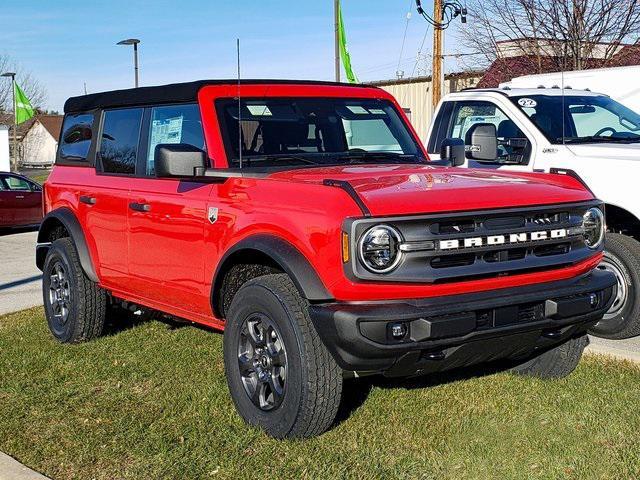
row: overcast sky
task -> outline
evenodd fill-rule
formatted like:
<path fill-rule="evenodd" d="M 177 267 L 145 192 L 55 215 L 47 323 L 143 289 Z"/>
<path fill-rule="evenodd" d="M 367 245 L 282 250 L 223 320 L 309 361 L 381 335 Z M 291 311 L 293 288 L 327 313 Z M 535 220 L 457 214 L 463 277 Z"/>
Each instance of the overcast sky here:
<path fill-rule="evenodd" d="M 333 79 L 333 0 L 112 0 L 106 1 L 34 0 L 2 0 L 0 19 L 0 54 L 9 55 L 41 82 L 48 92 L 47 108 L 61 110 L 66 97 L 83 94 L 84 81 L 89 92 L 131 87 L 133 83 L 132 47 L 115 46 L 117 41 L 131 37 L 140 38 L 140 85 L 150 85 L 210 78 L 234 78 L 236 74 L 235 39 L 240 37 L 242 74 L 246 78 L 266 78 Z M 416 54 L 426 32 L 425 52 L 430 53 L 432 31 L 416 12 L 414 0 L 341 0 L 354 72 L 363 80 L 387 79 L 395 77 L 408 10 L 413 10 L 400 67 L 409 76 L 416 66 Z M 425 8 L 432 8 L 431 2 L 423 1 Z"/>

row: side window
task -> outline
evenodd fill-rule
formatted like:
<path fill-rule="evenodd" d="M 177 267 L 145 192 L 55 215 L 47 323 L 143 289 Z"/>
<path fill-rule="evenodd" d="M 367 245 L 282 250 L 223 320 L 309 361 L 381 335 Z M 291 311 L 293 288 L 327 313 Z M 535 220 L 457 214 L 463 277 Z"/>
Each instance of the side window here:
<path fill-rule="evenodd" d="M 453 112 L 453 116 L 448 133 L 448 138 L 459 138 L 468 141 L 467 137 L 470 129 L 477 124 L 493 124 L 496 128 L 496 133 L 498 141 L 498 155 L 495 162 L 504 163 L 526 164 L 530 156 L 531 147 L 527 138 L 515 123 L 498 107 L 492 103 L 484 101 L 470 101 L 468 102 L 457 102 Z"/>
<path fill-rule="evenodd" d="M 31 191 L 30 183 L 25 180 L 18 177 L 8 176 L 5 179 L 5 181 L 9 190 Z"/>
<path fill-rule="evenodd" d="M 138 108 L 105 111 L 99 153 L 103 172 L 116 174 L 131 175 L 135 174 L 135 170 L 143 110 Z"/>
<path fill-rule="evenodd" d="M 79 162 L 86 162 L 92 139 L 92 130 L 94 118 L 94 114 L 69 114 L 65 116 L 63 124 L 61 136 L 59 144 L 59 158 L 66 161 Z"/>
<path fill-rule="evenodd" d="M 186 105 L 162 106 L 152 108 L 151 113 L 149 143 L 147 159 L 146 175 L 154 175 L 154 161 L 155 149 L 158 144 L 175 144 L 179 143 L 192 145 L 200 149 L 205 150 L 205 144 L 199 108 L 197 104 L 190 104 Z"/>

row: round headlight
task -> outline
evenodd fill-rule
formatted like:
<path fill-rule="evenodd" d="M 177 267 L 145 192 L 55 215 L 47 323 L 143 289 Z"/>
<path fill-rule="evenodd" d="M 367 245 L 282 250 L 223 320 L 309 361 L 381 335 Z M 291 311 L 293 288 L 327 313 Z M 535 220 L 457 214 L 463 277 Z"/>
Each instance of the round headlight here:
<path fill-rule="evenodd" d="M 583 221 L 582 226 L 583 226 L 585 243 L 589 248 L 594 249 L 598 248 L 603 242 L 605 230 L 605 224 L 604 215 L 600 209 L 594 207 L 586 211 L 583 217 Z"/>
<path fill-rule="evenodd" d="M 399 248 L 401 241 L 401 237 L 398 231 L 392 227 L 385 225 L 377 225 L 366 230 L 361 237 L 359 244 L 359 254 L 362 264 L 370 271 L 376 273 L 386 273 L 394 269 L 398 264 L 401 258 L 401 254 Z"/>

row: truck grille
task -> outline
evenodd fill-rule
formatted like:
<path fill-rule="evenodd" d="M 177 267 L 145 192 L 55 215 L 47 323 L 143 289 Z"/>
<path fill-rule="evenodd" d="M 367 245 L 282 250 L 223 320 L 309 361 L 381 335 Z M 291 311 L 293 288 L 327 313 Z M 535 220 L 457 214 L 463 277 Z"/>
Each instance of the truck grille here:
<path fill-rule="evenodd" d="M 353 238 L 359 238 L 360 234 L 374 222 L 392 225 L 401 232 L 406 249 L 402 261 L 394 271 L 384 275 L 385 280 L 411 282 L 428 282 L 439 283 L 500 276 L 558 268 L 582 261 L 596 253 L 585 245 L 582 232 L 582 220 L 584 212 L 592 206 L 602 206 L 598 201 L 586 203 L 448 214 L 419 217 L 405 217 L 389 219 L 370 219 L 355 221 L 351 227 Z M 380 275 L 370 273 L 353 263 L 354 272 L 357 278 L 381 280 Z"/>

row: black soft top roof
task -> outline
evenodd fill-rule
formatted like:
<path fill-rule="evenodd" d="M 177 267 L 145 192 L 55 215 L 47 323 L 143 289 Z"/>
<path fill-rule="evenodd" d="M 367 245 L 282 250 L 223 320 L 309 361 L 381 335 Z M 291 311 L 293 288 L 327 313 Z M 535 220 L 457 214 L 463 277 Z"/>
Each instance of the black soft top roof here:
<path fill-rule="evenodd" d="M 202 80 L 190 82 L 117 90 L 97 93 L 69 98 L 65 103 L 64 108 L 65 113 L 77 113 L 102 108 L 108 108 L 154 104 L 191 102 L 196 101 L 198 92 L 203 87 L 209 85 L 217 85 L 238 84 L 236 79 L 218 79 L 216 80 Z M 291 84 L 314 85 L 328 85 L 370 88 L 378 88 L 373 86 L 321 81 L 299 80 L 248 79 L 241 80 L 240 84 Z"/>

